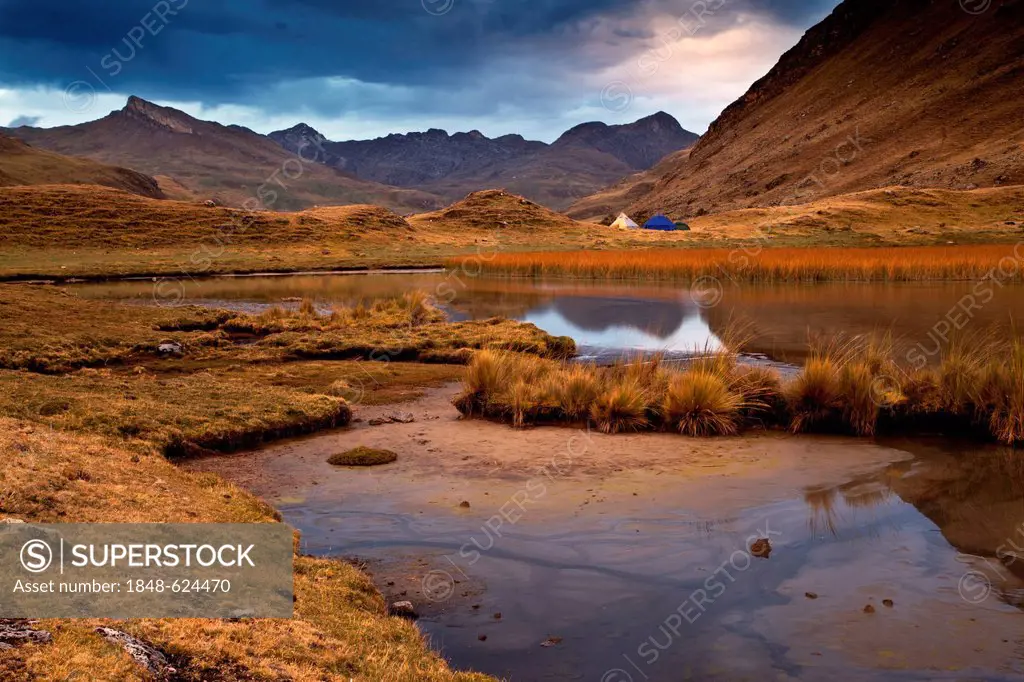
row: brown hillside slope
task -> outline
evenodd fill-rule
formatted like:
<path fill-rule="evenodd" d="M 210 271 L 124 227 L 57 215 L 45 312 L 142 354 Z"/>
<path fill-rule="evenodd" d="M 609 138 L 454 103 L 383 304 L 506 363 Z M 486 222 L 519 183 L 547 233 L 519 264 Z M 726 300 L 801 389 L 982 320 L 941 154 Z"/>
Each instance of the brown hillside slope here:
<path fill-rule="evenodd" d="M 132 170 L 101 164 L 90 160 L 74 158 L 34 148 L 18 140 L 0 134 L 0 186 L 9 186 L 51 184 L 82 184 L 106 186 L 153 198 L 160 198 L 164 196 L 155 179 Z"/>
<path fill-rule="evenodd" d="M 35 146 L 70 155 L 87 157 L 101 162 L 127 166 L 155 176 L 168 176 L 188 190 L 195 199 L 214 199 L 227 205 L 240 206 L 247 201 L 259 198 L 265 207 L 275 210 L 296 210 L 322 204 L 377 204 L 403 212 L 429 210 L 444 205 L 440 199 L 425 192 L 396 188 L 365 180 L 315 162 L 301 163 L 295 154 L 287 151 L 268 138 L 239 126 L 226 126 L 196 119 L 180 111 L 131 97 L 124 108 L 98 120 L 78 125 L 46 129 L 23 127 L 4 131 Z M 180 192 L 172 192 L 175 197 L 184 198 Z M 310 151 L 303 158 L 313 159 Z"/>
<path fill-rule="evenodd" d="M 571 229 L 579 227 L 579 223 L 563 215 L 546 208 L 523 197 L 503 190 L 485 190 L 472 193 L 462 200 L 439 211 L 409 217 L 410 223 L 415 226 L 442 226 L 452 229 L 480 230 L 485 229 L 502 231 L 510 228 L 517 233 L 556 229 Z"/>
<path fill-rule="evenodd" d="M 141 275 L 163 275 L 186 278 L 232 272 L 326 270 L 355 267 L 392 267 L 435 265 L 454 254 L 538 248 L 571 249 L 587 248 L 608 235 L 606 227 L 577 222 L 520 197 L 500 191 L 480 192 L 442 211 L 405 218 L 385 208 L 371 205 L 330 206 L 289 213 L 210 207 L 195 201 L 155 200 L 99 186 L 47 186 L 0 187 L 0 278 L 77 277 Z"/>
<path fill-rule="evenodd" d="M 170 200 L 157 201 L 102 187 L 90 186 L 53 185 L 30 187 L 16 187 L 0 190 L 0 247 L 63 248 L 154 248 L 185 245 L 195 248 L 204 243 L 212 251 L 217 245 L 212 241 L 216 236 L 226 245 L 280 245 L 318 242 L 366 232 L 411 229 L 406 221 L 387 209 L 366 205 L 351 205 L 325 208 L 295 213 L 255 212 Z"/>
<path fill-rule="evenodd" d="M 656 165 L 650 169 L 624 177 L 615 184 L 575 202 L 565 213 L 574 219 L 597 222 L 604 221 L 608 224 L 626 207 L 638 201 L 653 190 L 659 179 L 676 165 L 684 161 L 689 155 L 691 148 L 687 148 L 667 156 Z"/>
<path fill-rule="evenodd" d="M 1024 183 L 1024 100 L 1019 93 L 1024 74 L 1024 1 L 994 0 L 986 11 L 976 16 L 965 12 L 957 2 L 918 0 L 845 0 L 828 18 L 815 27 L 739 100 L 728 107 L 686 157 L 671 164 L 650 192 L 629 206 L 636 219 L 661 209 L 683 217 L 745 207 L 800 203 L 821 197 L 893 185 L 960 189 Z"/>
<path fill-rule="evenodd" d="M 806 204 L 732 210 L 693 219 L 689 224 L 695 236 L 713 236 L 737 239 L 778 240 L 791 242 L 795 239 L 817 240 L 844 237 L 866 244 L 943 243 L 949 240 L 966 241 L 979 238 L 1001 241 L 1017 238 L 1024 227 L 1024 185 L 963 191 L 929 188 L 890 187 L 823 198 Z"/>

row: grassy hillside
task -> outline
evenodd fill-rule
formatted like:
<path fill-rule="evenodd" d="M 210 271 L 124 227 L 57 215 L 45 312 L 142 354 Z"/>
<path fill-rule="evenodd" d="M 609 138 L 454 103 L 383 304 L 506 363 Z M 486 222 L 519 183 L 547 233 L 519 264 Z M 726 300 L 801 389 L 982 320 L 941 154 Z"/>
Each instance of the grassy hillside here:
<path fill-rule="evenodd" d="M 637 218 L 662 210 L 683 218 L 743 208 L 805 203 L 815 199 L 893 185 L 964 190 L 1024 183 L 1024 129 L 1020 124 L 1024 110 L 1024 100 L 1015 95 L 1024 74 L 1024 32 L 1019 1 L 996 0 L 977 13 L 966 12 L 957 2 L 846 0 L 780 59 L 776 66 L 722 113 L 687 156 L 677 156 L 659 171 L 652 187 L 627 205 Z"/>
<path fill-rule="evenodd" d="M 10 186 L 52 184 L 77 184 L 105 186 L 153 198 L 162 198 L 164 194 L 155 179 L 129 169 L 106 165 L 86 159 L 69 157 L 32 147 L 18 140 L 0 134 L 0 186 Z"/>

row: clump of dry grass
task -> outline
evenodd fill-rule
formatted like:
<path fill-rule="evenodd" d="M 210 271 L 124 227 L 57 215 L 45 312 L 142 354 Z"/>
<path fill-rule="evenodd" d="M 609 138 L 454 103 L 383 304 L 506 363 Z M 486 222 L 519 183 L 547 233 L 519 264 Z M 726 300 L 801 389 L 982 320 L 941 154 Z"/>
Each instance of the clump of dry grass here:
<path fill-rule="evenodd" d="M 700 436 L 735 435 L 739 429 L 740 410 L 744 403 L 741 395 L 731 390 L 724 376 L 704 369 L 687 371 L 672 378 L 664 399 L 663 415 L 667 425 L 685 435 Z"/>
<path fill-rule="evenodd" d="M 998 357 L 991 355 L 977 373 L 977 377 L 971 389 L 972 399 L 977 414 L 983 419 L 987 418 L 987 425 L 990 431 L 999 441 L 1009 444 L 1024 441 L 1024 342 L 1016 338 Z"/>
<path fill-rule="evenodd" d="M 636 379 L 620 379 L 608 388 L 598 393 L 590 409 L 590 417 L 600 431 L 610 434 L 641 430 L 649 425 L 647 414 L 648 400 L 646 391 Z"/>
<path fill-rule="evenodd" d="M 733 281 L 776 282 L 965 280 L 985 277 L 1007 257 L 1007 247 L 1003 245 L 959 245 L 955 247 L 936 246 L 920 247 L 847 248 L 764 248 L 756 258 L 736 259 L 730 249 L 653 249 L 622 251 L 585 250 L 569 253 L 540 252 L 499 254 L 482 265 L 485 272 L 520 276 L 631 279 L 663 279 L 693 281 L 704 277 L 727 278 Z M 1024 273 L 1018 269 L 1010 277 L 1020 281 Z M 457 257 L 449 263 L 457 267 L 466 259 Z"/>
<path fill-rule="evenodd" d="M 558 406 L 565 418 L 572 421 L 585 420 L 590 412 L 590 408 L 597 398 L 600 388 L 593 367 L 574 365 L 549 376 L 549 390 L 553 393 Z"/>
<path fill-rule="evenodd" d="M 816 426 L 830 421 L 839 407 L 840 390 L 838 384 L 838 369 L 834 361 L 827 357 L 818 357 L 812 356 L 806 362 L 802 372 L 786 387 L 786 396 L 791 417 L 791 430 L 795 432 L 809 431 Z"/>
<path fill-rule="evenodd" d="M 777 370 L 768 367 L 756 366 L 739 366 L 731 375 L 730 389 L 742 397 L 740 411 L 744 417 L 760 419 L 764 423 L 776 423 L 784 419 L 786 406 L 781 378 Z"/>
<path fill-rule="evenodd" d="M 695 359 L 684 369 L 668 368 L 661 357 L 636 357 L 609 367 L 569 365 L 513 353 L 480 354 L 466 371 L 465 390 L 455 403 L 464 414 L 507 420 L 519 426 L 531 423 L 587 421 L 606 433 L 663 429 L 693 436 L 734 435 L 749 427 L 783 425 L 795 433 L 815 431 L 873 436 L 882 428 L 898 431 L 919 428 L 980 432 L 1006 444 L 1024 441 L 1024 341 L 1005 341 L 991 334 L 952 343 L 936 367 L 912 371 L 898 365 L 896 345 L 890 335 L 871 335 L 815 346 L 801 371 L 783 383 L 775 369 L 738 365 L 735 354 L 723 352 Z"/>
<path fill-rule="evenodd" d="M 510 415 L 518 427 L 525 424 L 527 415 L 538 413 L 542 408 L 542 401 L 552 397 L 544 387 L 548 377 L 556 368 L 556 363 L 534 356 L 504 351 L 484 350 L 475 354 L 465 371 L 462 382 L 463 390 L 453 401 L 457 408 L 468 416 L 493 416 Z"/>

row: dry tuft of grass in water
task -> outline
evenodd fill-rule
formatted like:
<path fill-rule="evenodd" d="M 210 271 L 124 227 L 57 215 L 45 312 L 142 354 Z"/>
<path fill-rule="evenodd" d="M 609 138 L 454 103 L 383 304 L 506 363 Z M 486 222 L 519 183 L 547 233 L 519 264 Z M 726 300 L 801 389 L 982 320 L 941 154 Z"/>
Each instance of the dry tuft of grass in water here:
<path fill-rule="evenodd" d="M 483 264 L 484 271 L 491 274 L 533 277 L 572 277 L 596 279 L 656 279 L 693 281 L 704 277 L 725 278 L 736 281 L 769 282 L 875 281 L 963 280 L 985 278 L 996 270 L 1001 281 L 1024 279 L 1024 269 L 1015 266 L 1008 274 L 1003 272 L 1006 258 L 1019 260 L 1012 244 L 922 247 L 829 248 L 762 248 L 755 257 L 736 259 L 734 249 L 656 249 L 621 251 L 583 251 L 568 253 L 541 252 L 500 254 Z M 466 258 L 455 258 L 448 265 L 455 268 L 466 262 Z"/>
<path fill-rule="evenodd" d="M 462 392 L 453 402 L 463 414 L 508 420 L 518 427 L 529 424 L 559 422 L 588 422 L 605 433 L 633 432 L 663 427 L 693 435 L 722 435 L 737 433 L 742 420 L 768 407 L 767 388 L 777 385 L 778 378 L 765 369 L 756 378 L 744 368 L 727 375 L 716 375 L 710 367 L 734 367 L 734 361 L 725 359 L 696 361 L 687 369 L 669 368 L 660 357 L 638 358 L 609 367 L 563 363 L 506 352 L 484 352 L 476 355 L 465 371 Z"/>
<path fill-rule="evenodd" d="M 605 433 L 662 430 L 700 437 L 733 435 L 754 427 L 783 427 L 795 433 L 810 432 L 851 434 L 870 438 L 880 432 L 901 433 L 920 431 L 975 434 L 1006 444 L 1024 443 L 1024 340 L 988 332 L 969 339 L 953 339 L 935 368 L 912 370 L 898 365 L 896 345 L 890 335 L 870 336 L 849 340 L 838 339 L 813 349 L 802 370 L 784 382 L 771 368 L 738 366 L 735 354 L 720 351 L 692 360 L 687 367 L 668 368 L 660 358 L 638 358 L 609 367 L 567 364 L 510 353 L 479 354 L 465 371 L 462 394 L 454 402 L 463 414 L 509 421 L 518 427 L 530 424 L 587 422 Z"/>

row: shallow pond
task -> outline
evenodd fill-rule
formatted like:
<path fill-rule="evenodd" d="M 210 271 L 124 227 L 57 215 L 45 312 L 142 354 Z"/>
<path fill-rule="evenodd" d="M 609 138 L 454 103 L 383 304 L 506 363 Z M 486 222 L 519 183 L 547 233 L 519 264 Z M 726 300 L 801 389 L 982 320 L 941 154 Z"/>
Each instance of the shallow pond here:
<path fill-rule="evenodd" d="M 766 434 L 734 439 L 697 440 L 662 434 L 607 436 L 564 428 L 511 429 L 500 424 L 460 420 L 447 402 L 455 389 L 449 385 L 399 409 L 413 413 L 412 424 L 367 425 L 390 408 L 359 408 L 363 421 L 345 430 L 274 445 L 257 451 L 190 462 L 190 468 L 214 471 L 264 496 L 302 533 L 305 552 L 361 559 L 390 600 L 413 600 L 432 645 L 456 665 L 518 680 L 587 680 L 617 682 L 696 680 L 1018 680 L 1024 668 L 1024 533 L 1024 467 L 1011 451 L 923 441 L 879 442 Z M 364 470 L 330 467 L 329 454 L 358 444 L 398 451 L 398 463 Z M 768 538 L 772 552 L 764 558 L 750 548 L 757 538 Z"/>
<path fill-rule="evenodd" d="M 173 305 L 187 302 L 256 312 L 272 305 L 297 306 L 302 297 L 314 299 L 321 308 L 398 295 L 417 289 L 430 292 L 455 320 L 504 316 L 532 322 L 549 333 L 574 337 L 584 356 L 603 357 L 633 351 L 664 351 L 675 354 L 716 347 L 732 322 L 749 323 L 753 339 L 748 349 L 783 362 L 799 362 L 806 354 L 809 340 L 889 330 L 910 348 L 916 346 L 927 356 L 958 327 L 968 331 L 1024 318 L 1024 286 L 1008 285 L 977 291 L 974 283 L 760 285 L 674 284 L 666 283 L 542 281 L 467 276 L 457 272 L 423 273 L 227 277 L 182 281 L 132 281 L 73 285 L 83 296 L 129 300 L 144 304 Z"/>

